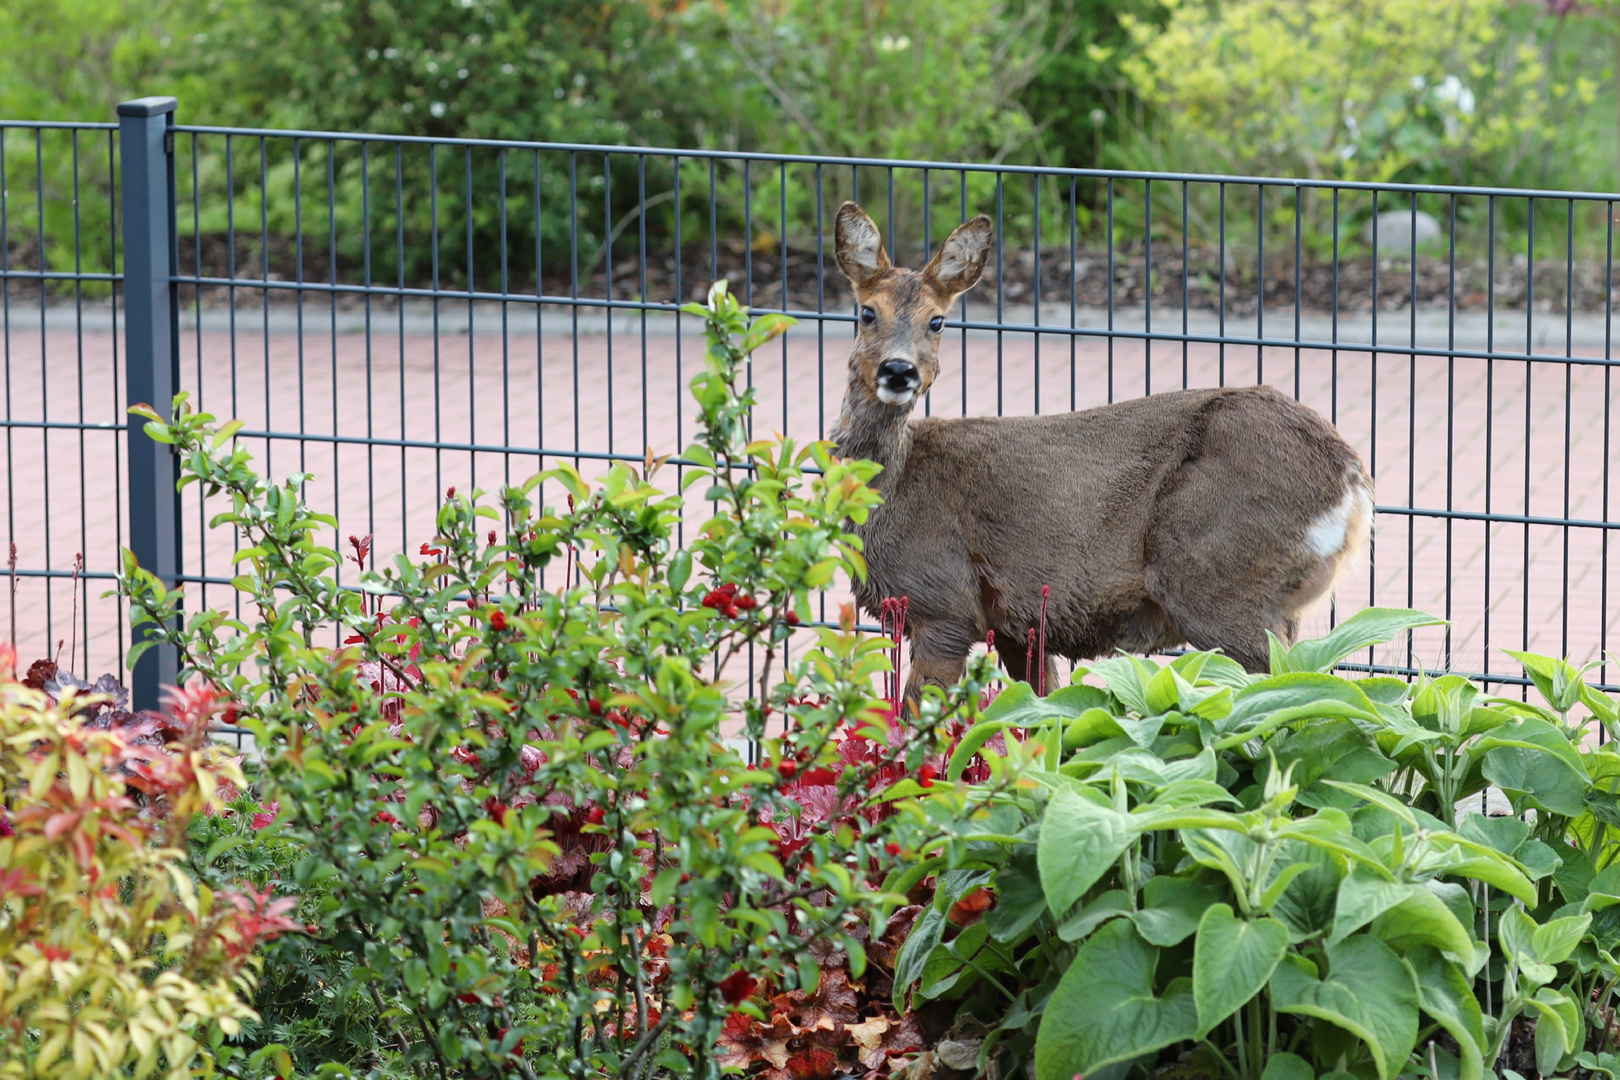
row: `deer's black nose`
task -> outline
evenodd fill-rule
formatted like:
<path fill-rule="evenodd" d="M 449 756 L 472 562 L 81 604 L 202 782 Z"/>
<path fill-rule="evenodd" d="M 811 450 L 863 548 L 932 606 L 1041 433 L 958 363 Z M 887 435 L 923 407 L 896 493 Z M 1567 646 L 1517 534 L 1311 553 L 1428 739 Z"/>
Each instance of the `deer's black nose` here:
<path fill-rule="evenodd" d="M 905 392 L 915 388 L 921 383 L 916 365 L 908 360 L 898 359 L 887 359 L 880 364 L 877 373 L 879 382 L 884 388 L 897 392 Z"/>

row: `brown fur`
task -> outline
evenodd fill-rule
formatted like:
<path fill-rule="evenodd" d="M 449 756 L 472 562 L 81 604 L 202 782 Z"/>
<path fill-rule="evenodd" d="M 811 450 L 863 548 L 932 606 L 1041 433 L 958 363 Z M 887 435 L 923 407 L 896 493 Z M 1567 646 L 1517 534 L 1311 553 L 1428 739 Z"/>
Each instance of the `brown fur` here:
<path fill-rule="evenodd" d="M 1024 678 L 1026 632 L 1038 622 L 1042 585 L 1051 585 L 1046 636 L 1048 654 L 1083 660 L 1116 651 L 1153 652 L 1181 645 L 1222 649 L 1252 672 L 1269 666 L 1267 630 L 1290 642 L 1300 611 L 1326 592 L 1369 533 L 1372 486 L 1356 453 L 1318 413 L 1269 387 L 1183 390 L 1067 414 L 989 418 L 909 418 L 938 373 L 938 336 L 929 324 L 979 278 L 994 237 L 984 216 L 960 226 L 922 273 L 891 267 L 872 221 L 852 202 L 837 214 L 837 261 L 876 318 L 858 330 L 842 412 L 832 436 L 842 456 L 874 459 L 885 467 L 873 483 L 886 500 L 861 529 L 870 576 L 855 587 L 860 604 L 875 617 L 884 596 L 908 596 L 912 665 L 908 697 L 924 682 L 947 684 L 959 677 L 969 649 L 992 630 L 1008 673 Z M 918 385 L 909 400 L 885 402 L 878 367 L 886 360 L 915 365 Z"/>

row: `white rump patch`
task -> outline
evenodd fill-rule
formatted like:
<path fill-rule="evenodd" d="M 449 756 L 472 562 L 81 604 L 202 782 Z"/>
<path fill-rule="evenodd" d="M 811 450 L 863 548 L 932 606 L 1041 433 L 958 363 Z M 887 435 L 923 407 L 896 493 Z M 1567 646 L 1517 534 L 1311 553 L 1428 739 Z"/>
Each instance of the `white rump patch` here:
<path fill-rule="evenodd" d="M 1307 533 L 1306 542 L 1309 551 L 1318 558 L 1327 559 L 1340 554 L 1346 547 L 1352 522 L 1367 522 L 1372 518 L 1373 508 L 1370 496 L 1361 484 L 1353 482 L 1339 503 L 1312 523 Z"/>

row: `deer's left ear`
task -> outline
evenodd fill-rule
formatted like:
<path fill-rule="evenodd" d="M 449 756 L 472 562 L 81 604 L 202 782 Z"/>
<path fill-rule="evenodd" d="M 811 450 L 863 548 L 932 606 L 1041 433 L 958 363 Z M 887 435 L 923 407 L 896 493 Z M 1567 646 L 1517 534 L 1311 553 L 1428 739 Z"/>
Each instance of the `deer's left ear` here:
<path fill-rule="evenodd" d="M 922 272 L 937 291 L 953 299 L 976 284 L 983 272 L 993 245 L 994 233 L 991 221 L 987 215 L 979 215 L 958 227 L 948 238 Z"/>
<path fill-rule="evenodd" d="M 878 228 L 868 215 L 854 202 L 846 202 L 840 207 L 835 220 L 835 256 L 838 266 L 858 290 L 864 289 L 891 268 L 890 260 L 883 248 Z"/>

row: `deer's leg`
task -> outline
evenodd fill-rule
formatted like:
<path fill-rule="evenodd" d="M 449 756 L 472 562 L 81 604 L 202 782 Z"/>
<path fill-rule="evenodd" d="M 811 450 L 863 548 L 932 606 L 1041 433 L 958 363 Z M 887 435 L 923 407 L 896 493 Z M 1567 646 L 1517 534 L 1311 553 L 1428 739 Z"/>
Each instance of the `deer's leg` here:
<path fill-rule="evenodd" d="M 948 687 L 959 681 L 963 672 L 971 638 L 944 627 L 921 625 L 913 622 L 909 629 L 910 669 L 905 686 L 904 697 L 907 702 L 915 704 L 919 700 L 922 686 L 926 684 Z"/>
<path fill-rule="evenodd" d="M 1270 648 L 1266 633 L 1268 629 L 1286 642 L 1291 640 L 1290 628 L 1283 622 L 1272 623 L 1265 613 L 1246 609 L 1245 605 L 1235 603 L 1218 619 L 1210 619 L 1196 612 L 1179 612 L 1170 604 L 1165 605 L 1177 630 L 1191 646 L 1200 650 L 1219 649 L 1251 674 L 1270 672 Z"/>
<path fill-rule="evenodd" d="M 1004 651 L 998 650 L 998 656 L 1011 681 L 1016 682 L 1030 682 L 1039 691 L 1039 682 L 1042 672 L 1039 666 L 1031 672 L 1026 648 Z M 1055 657 L 1049 653 L 1044 660 L 1045 685 L 1048 693 L 1058 687 Z"/>

